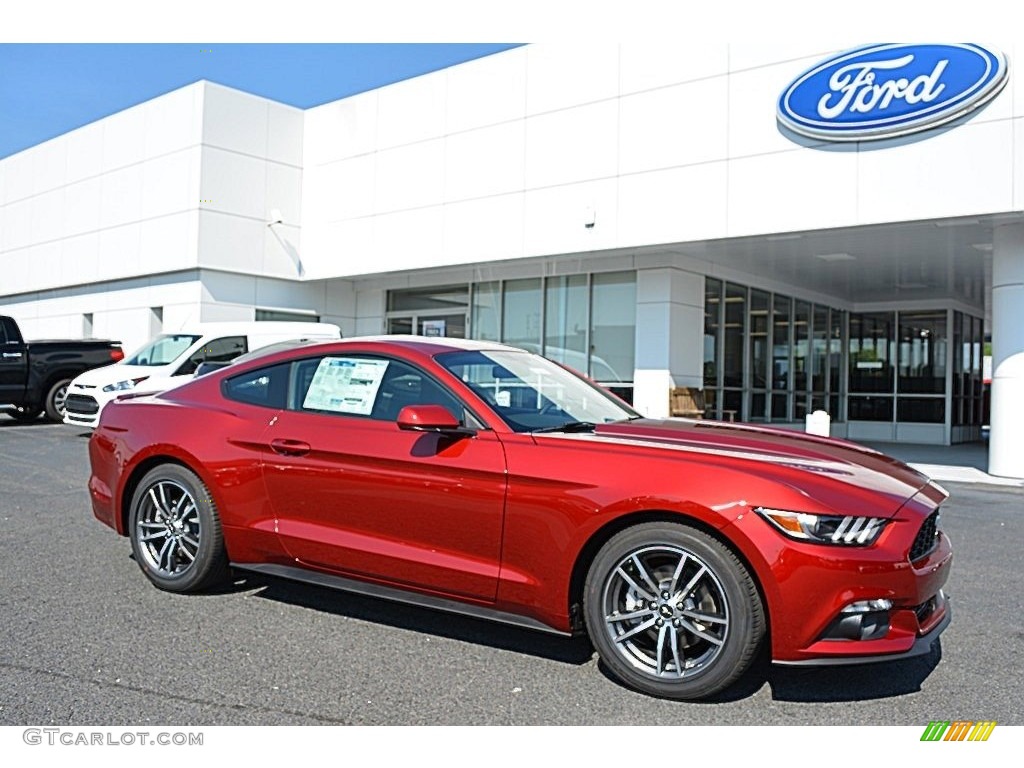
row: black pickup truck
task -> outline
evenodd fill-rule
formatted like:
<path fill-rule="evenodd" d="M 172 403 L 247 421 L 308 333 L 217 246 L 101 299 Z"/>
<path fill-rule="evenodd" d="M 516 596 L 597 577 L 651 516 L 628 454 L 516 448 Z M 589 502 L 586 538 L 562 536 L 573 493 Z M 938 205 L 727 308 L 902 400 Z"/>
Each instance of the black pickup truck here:
<path fill-rule="evenodd" d="M 35 420 L 43 410 L 50 420 L 62 422 L 68 384 L 72 379 L 87 370 L 111 364 L 125 357 L 119 342 L 102 340 L 24 341 L 17 323 L 10 317 L 0 315 L 0 408 L 19 421 Z"/>

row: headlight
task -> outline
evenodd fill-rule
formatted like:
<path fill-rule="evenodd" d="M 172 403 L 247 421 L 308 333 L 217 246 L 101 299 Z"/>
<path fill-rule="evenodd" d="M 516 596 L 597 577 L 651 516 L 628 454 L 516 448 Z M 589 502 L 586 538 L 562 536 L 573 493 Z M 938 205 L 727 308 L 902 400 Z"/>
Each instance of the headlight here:
<path fill-rule="evenodd" d="M 855 546 L 868 546 L 877 539 L 887 522 L 885 518 L 854 516 L 819 515 L 758 507 L 754 510 L 789 537 L 815 543 Z"/>
<path fill-rule="evenodd" d="M 102 391 L 107 392 L 124 391 L 133 389 L 138 384 L 150 377 L 146 376 L 133 379 L 125 380 L 112 384 L 105 385 L 102 389 Z"/>

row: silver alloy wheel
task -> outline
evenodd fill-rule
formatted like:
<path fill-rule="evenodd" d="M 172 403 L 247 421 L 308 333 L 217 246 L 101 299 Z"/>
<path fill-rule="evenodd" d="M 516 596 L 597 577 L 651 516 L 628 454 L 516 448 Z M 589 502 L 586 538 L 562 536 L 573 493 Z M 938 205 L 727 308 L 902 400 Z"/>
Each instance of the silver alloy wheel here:
<path fill-rule="evenodd" d="M 604 626 L 618 654 L 639 671 L 658 679 L 675 680 L 694 677 L 709 668 L 718 657 L 728 637 L 729 629 L 729 609 L 724 589 L 717 576 L 704 560 L 678 546 L 658 545 L 638 549 L 623 557 L 605 580 L 602 596 Z"/>
<path fill-rule="evenodd" d="M 66 413 L 66 405 L 68 394 L 68 390 L 69 384 L 66 384 L 57 389 L 54 395 L 54 407 L 63 417 Z"/>
<path fill-rule="evenodd" d="M 162 577 L 176 577 L 187 571 L 195 563 L 200 544 L 201 527 L 198 507 L 193 497 L 181 484 L 168 480 L 160 480 L 147 489 L 138 512 L 135 534 L 139 550 L 150 568 Z"/>

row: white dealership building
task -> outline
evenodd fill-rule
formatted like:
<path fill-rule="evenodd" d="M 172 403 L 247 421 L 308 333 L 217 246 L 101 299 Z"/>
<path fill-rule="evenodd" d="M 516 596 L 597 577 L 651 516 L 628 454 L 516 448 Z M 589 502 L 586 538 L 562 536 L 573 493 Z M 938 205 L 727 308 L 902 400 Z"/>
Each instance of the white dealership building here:
<path fill-rule="evenodd" d="M 980 90 L 953 80 L 959 52 L 914 72 L 927 53 L 913 48 L 848 57 L 809 45 L 603 46 L 524 46 L 303 111 L 209 82 L 197 82 L 0 160 L 0 313 L 15 316 L 29 337 L 109 337 L 135 347 L 154 333 L 197 321 L 307 318 L 339 323 L 344 334 L 417 333 L 496 339 L 539 351 L 589 373 L 653 416 L 667 416 L 673 387 L 701 389 L 709 417 L 796 427 L 814 409 L 831 414 L 833 435 L 869 440 L 948 444 L 979 439 L 984 421 L 983 344 L 990 334 L 993 360 L 990 472 L 1024 478 L 1024 78 L 1015 77 L 1013 47 L 985 46 L 999 65 Z M 822 81 L 819 115 L 842 113 L 836 123 L 781 110 L 779 98 Z M 922 115 L 886 128 L 885 108 Z M 935 107 L 958 88 L 968 96 L 939 115 Z M 860 135 L 842 120 L 878 117 Z"/>

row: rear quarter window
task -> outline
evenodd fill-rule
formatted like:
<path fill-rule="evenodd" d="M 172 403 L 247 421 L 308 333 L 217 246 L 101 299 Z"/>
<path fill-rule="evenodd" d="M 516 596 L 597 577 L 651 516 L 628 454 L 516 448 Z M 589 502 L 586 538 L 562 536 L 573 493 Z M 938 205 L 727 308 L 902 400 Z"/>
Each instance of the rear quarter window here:
<path fill-rule="evenodd" d="M 288 383 L 291 363 L 281 363 L 276 365 L 254 370 L 226 379 L 222 382 L 222 394 L 226 399 L 251 405 L 283 410 L 287 401 Z"/>

